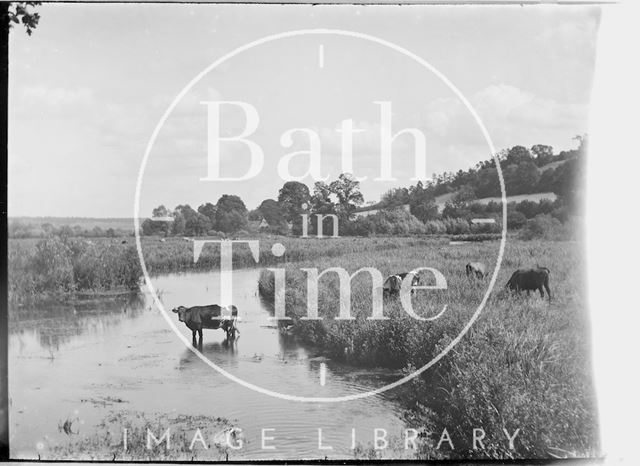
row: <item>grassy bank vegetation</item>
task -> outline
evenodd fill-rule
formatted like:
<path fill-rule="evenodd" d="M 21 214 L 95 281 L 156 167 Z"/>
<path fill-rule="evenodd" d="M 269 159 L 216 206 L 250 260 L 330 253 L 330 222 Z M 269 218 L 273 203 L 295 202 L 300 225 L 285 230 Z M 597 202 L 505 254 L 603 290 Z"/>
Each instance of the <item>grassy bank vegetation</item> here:
<path fill-rule="evenodd" d="M 504 427 L 511 432 L 522 429 L 514 451 L 510 451 L 504 442 L 488 440 L 488 452 L 455 451 L 453 455 L 503 458 L 595 455 L 598 444 L 589 358 L 588 327 L 583 277 L 584 264 L 582 251 L 575 243 L 509 241 L 496 286 L 479 319 L 462 340 L 436 365 L 402 389 L 404 401 L 411 409 L 407 416 L 415 420 L 436 419 L 437 428 L 446 426 L 452 435 L 467 436 L 476 427 L 501 434 Z M 337 262 L 329 259 L 286 266 L 286 315 L 294 319 L 293 333 L 301 340 L 319 346 L 328 356 L 359 365 L 401 368 L 408 372 L 421 367 L 442 351 L 459 333 L 479 304 L 488 284 L 467 278 L 463 269 L 468 260 L 478 260 L 494 265 L 498 243 L 488 242 L 456 246 L 442 245 L 435 247 L 415 245 L 398 250 L 381 251 L 375 248 L 364 254 L 346 254 Z M 419 266 L 436 267 L 448 280 L 448 289 L 440 291 L 419 291 L 413 299 L 415 311 L 421 316 L 436 315 L 445 304 L 449 306 L 442 317 L 432 322 L 420 322 L 408 316 L 397 300 L 385 301 L 385 321 L 366 320 L 371 311 L 371 281 L 365 273 L 354 278 L 352 289 L 352 313 L 356 321 L 335 321 L 339 308 L 339 282 L 335 273 L 322 276 L 319 289 L 319 308 L 323 321 L 300 321 L 306 310 L 306 276 L 299 269 L 313 266 L 320 270 L 337 265 L 345 267 L 351 274 L 360 267 L 374 266 L 385 274 L 410 270 Z M 550 268 L 553 300 L 550 304 L 539 297 L 513 296 L 504 290 L 504 285 L 515 268 L 537 264 Z M 260 278 L 260 293 L 267 300 L 273 300 L 273 277 L 265 270 Z M 427 445 L 420 454 L 426 457 L 437 457 L 438 453 Z"/>
<path fill-rule="evenodd" d="M 65 297 L 69 294 L 134 290 L 138 290 L 142 273 L 134 240 L 130 238 L 102 238 L 88 239 L 53 235 L 47 238 L 11 239 L 9 243 L 8 267 L 9 299 L 13 303 L 53 296 Z M 374 247 L 379 250 L 397 250 L 409 246 L 446 243 L 447 239 L 395 238 L 390 237 L 369 239 L 356 238 L 318 239 L 307 239 L 270 235 L 258 235 L 249 239 L 260 239 L 259 264 L 255 261 L 248 246 L 244 244 L 233 244 L 233 264 L 235 268 L 269 266 L 286 262 L 309 261 L 336 257 L 346 254 L 357 254 L 364 253 Z M 220 250 L 218 245 L 209 244 L 204 247 L 198 261 L 194 263 L 193 256 L 194 245 L 191 241 L 180 238 L 142 237 L 142 249 L 147 269 L 151 275 L 192 270 L 210 270 L 220 268 Z M 271 246 L 277 242 L 285 244 L 286 252 L 281 258 L 271 254 Z"/>
<path fill-rule="evenodd" d="M 141 273 L 137 253 L 134 246 L 122 244 L 118 241 L 107 240 L 95 243 L 81 239 L 53 236 L 40 240 L 10 240 L 8 251 L 8 289 L 9 301 L 13 303 L 53 296 L 66 296 L 71 293 L 80 292 L 97 292 L 137 290 Z"/>
<path fill-rule="evenodd" d="M 335 258 L 347 254 L 358 254 L 365 253 L 373 247 L 379 250 L 398 250 L 409 246 L 447 243 L 447 238 L 438 238 L 434 239 L 414 237 L 397 238 L 389 237 L 368 239 L 347 237 L 318 239 L 280 236 L 274 235 L 256 235 L 249 238 L 238 238 L 244 240 L 260 240 L 259 263 L 255 261 L 247 244 L 233 244 L 233 264 L 235 268 L 243 268 L 260 266 L 265 267 L 288 262 L 315 261 L 319 259 Z M 158 237 L 152 238 L 142 237 L 142 247 L 146 266 L 150 274 L 196 269 L 209 270 L 219 268 L 220 247 L 214 243 L 205 245 L 197 262 L 193 262 L 193 242 L 182 239 L 167 237 L 164 241 Z M 282 243 L 287 250 L 282 257 L 275 257 L 270 251 L 274 243 Z M 195 239 L 207 239 L 205 236 Z M 209 238 L 217 240 L 220 238 Z"/>
<path fill-rule="evenodd" d="M 81 461 L 171 461 L 175 462 L 202 461 L 218 462 L 233 459 L 234 451 L 226 446 L 225 432 L 235 428 L 229 419 L 202 415 L 171 415 L 156 413 L 133 412 L 123 410 L 110 412 L 98 425 L 95 433 L 87 435 L 69 435 L 68 443 L 44 449 L 42 460 L 62 460 L 70 458 Z M 151 449 L 147 449 L 147 431 L 152 432 L 159 440 L 168 427 L 173 435 L 170 440 L 170 449 L 165 441 Z M 197 429 L 201 429 L 204 440 L 208 448 L 202 447 L 202 442 L 196 441 L 192 450 L 191 444 Z M 127 437 L 126 452 L 123 440 L 123 431 L 126 427 Z"/>

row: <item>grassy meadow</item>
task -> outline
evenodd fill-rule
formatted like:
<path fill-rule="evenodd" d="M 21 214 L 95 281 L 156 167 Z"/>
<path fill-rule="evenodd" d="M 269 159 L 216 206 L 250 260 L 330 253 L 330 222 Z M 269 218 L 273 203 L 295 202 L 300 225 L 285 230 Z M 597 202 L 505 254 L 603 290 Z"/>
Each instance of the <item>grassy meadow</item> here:
<path fill-rule="evenodd" d="M 502 442 L 489 442 L 488 451 L 478 453 L 470 449 L 456 452 L 461 458 L 470 456 L 504 458 L 593 456 L 598 453 L 596 410 L 589 355 L 589 335 L 584 256 L 581 244 L 572 242 L 534 242 L 508 241 L 496 286 L 479 318 L 458 344 L 435 366 L 410 382 L 401 395 L 409 408 L 408 420 L 435 419 L 435 431 L 447 427 L 452 436 L 465 437 L 477 426 L 491 432 L 522 430 L 514 452 Z M 470 260 L 486 262 L 491 271 L 497 256 L 498 242 L 486 242 L 460 245 L 428 244 L 408 244 L 400 250 L 384 250 L 372 246 L 366 253 L 347 253 L 337 261 L 330 258 L 286 265 L 286 314 L 294 319 L 293 332 L 298 338 L 322 348 L 331 357 L 356 365 L 401 368 L 407 373 L 421 367 L 442 351 L 460 332 L 480 303 L 489 281 L 466 278 L 464 266 Z M 434 316 L 447 304 L 447 311 L 435 321 L 419 322 L 403 310 L 398 299 L 385 300 L 384 310 L 387 321 L 366 320 L 371 312 L 371 279 L 364 273 L 353 279 L 351 315 L 357 317 L 354 322 L 334 320 L 339 310 L 339 281 L 335 273 L 321 277 L 318 294 L 321 321 L 300 321 L 306 312 L 306 275 L 299 270 L 304 267 L 323 269 L 342 265 L 351 274 L 361 267 L 376 267 L 385 275 L 409 270 L 420 266 L 435 267 L 447 278 L 448 290 L 418 291 L 413 300 L 415 312 L 421 316 Z M 503 288 L 515 268 L 544 265 L 551 270 L 552 301 L 542 300 L 539 295 L 513 295 Z M 273 300 L 273 277 L 263 270 L 260 282 L 261 295 L 268 300 Z M 426 445 L 421 453 L 425 457 L 438 457 L 438 451 Z M 428 282 L 429 272 L 423 272 L 423 281 Z"/>

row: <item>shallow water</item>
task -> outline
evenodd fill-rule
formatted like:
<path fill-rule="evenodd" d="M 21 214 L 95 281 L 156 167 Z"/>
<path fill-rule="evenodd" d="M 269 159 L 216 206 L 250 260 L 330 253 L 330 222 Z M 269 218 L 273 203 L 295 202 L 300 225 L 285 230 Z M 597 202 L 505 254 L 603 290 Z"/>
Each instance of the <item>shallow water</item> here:
<path fill-rule="evenodd" d="M 246 440 L 243 449 L 231 453 L 229 459 L 300 458 L 352 458 L 351 441 L 352 429 L 356 428 L 356 441 L 364 445 L 373 442 L 373 428 L 385 428 L 391 437 L 402 434 L 401 408 L 386 394 L 341 403 L 304 403 L 279 399 L 251 390 L 227 378 L 207 365 L 179 339 L 149 296 L 142 294 L 135 297 L 98 299 L 66 306 L 11 310 L 9 332 L 10 445 L 12 458 L 46 458 L 51 448 L 69 441 L 69 436 L 59 429 L 66 419 L 74 420 L 72 431 L 79 431 L 76 437 L 95 433 L 95 427 L 110 411 L 202 415 L 227 418 L 243 430 Z M 397 379 L 398 374 L 382 370 L 361 370 L 318 357 L 314 350 L 279 332 L 257 294 L 258 269 L 233 271 L 234 303 L 239 309 L 239 338 L 231 345 L 222 330 L 204 330 L 203 354 L 213 362 L 237 377 L 266 389 L 289 395 L 324 397 L 342 396 L 378 388 Z M 218 276 L 214 273 L 165 274 L 152 280 L 167 311 L 178 305 L 191 306 L 218 302 Z M 276 429 L 268 433 L 276 450 L 262 450 L 260 429 Z M 190 342 L 192 333 L 169 310 L 169 317 Z M 323 429 L 323 444 L 332 446 L 334 450 L 318 450 L 318 427 Z M 326 371 L 324 386 L 319 382 L 322 364 Z"/>

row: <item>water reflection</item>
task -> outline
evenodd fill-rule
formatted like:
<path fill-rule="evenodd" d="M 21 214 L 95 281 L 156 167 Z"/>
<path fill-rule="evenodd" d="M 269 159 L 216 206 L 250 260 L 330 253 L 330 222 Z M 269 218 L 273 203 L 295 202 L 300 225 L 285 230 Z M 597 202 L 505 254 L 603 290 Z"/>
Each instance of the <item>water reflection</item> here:
<path fill-rule="evenodd" d="M 57 351 L 72 339 L 85 333 L 104 333 L 107 328 L 113 327 L 121 324 L 124 319 L 137 317 L 144 311 L 146 302 L 145 297 L 142 293 L 129 293 L 105 298 L 87 298 L 64 304 L 48 302 L 40 303 L 23 307 L 11 308 L 9 312 L 9 337 L 16 339 L 19 346 L 24 347 L 27 341 L 36 341 L 41 348 L 50 351 Z"/>
<path fill-rule="evenodd" d="M 230 367 L 237 367 L 238 339 L 230 341 L 226 339 L 221 342 L 212 342 L 203 344 L 195 349 L 207 358 L 215 363 Z M 188 349 L 183 352 L 179 364 L 181 370 L 184 370 L 186 365 L 190 365 L 195 362 L 201 362 L 200 358 L 192 351 Z M 204 369 L 204 362 L 202 366 Z"/>

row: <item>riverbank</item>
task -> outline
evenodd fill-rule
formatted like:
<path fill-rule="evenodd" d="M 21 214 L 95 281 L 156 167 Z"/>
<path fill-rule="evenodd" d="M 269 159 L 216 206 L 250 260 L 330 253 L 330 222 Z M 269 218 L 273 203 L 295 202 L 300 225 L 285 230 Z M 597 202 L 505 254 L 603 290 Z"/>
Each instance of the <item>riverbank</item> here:
<path fill-rule="evenodd" d="M 434 420 L 451 427 L 452 435 L 463 436 L 479 425 L 490 431 L 523 429 L 528 434 L 517 439 L 514 452 L 499 441 L 478 454 L 477 458 L 550 457 L 564 451 L 565 456 L 592 456 L 598 454 L 596 407 L 590 367 L 585 276 L 575 271 L 585 270 L 582 243 L 569 242 L 513 241 L 508 242 L 496 286 L 479 318 L 460 342 L 433 367 L 391 394 L 405 407 L 404 417 L 415 425 L 427 425 Z M 344 238 L 323 240 L 276 237 L 260 238 L 260 267 L 272 266 L 284 269 L 286 278 L 285 309 L 294 320 L 290 338 L 318 348 L 323 355 L 351 367 L 387 367 L 410 374 L 438 355 L 458 335 L 482 299 L 488 283 L 467 278 L 463 266 L 471 260 L 495 264 L 499 242 L 480 242 L 450 245 L 444 240 L 412 238 Z M 352 281 L 352 321 L 335 321 L 339 308 L 339 280 L 331 273 L 321 279 L 318 296 L 322 321 L 301 321 L 307 311 L 306 280 L 302 267 L 322 269 L 334 266 L 344 267 L 350 274 L 361 267 L 377 267 L 384 276 L 420 266 L 435 267 L 447 278 L 447 290 L 419 292 L 413 299 L 416 314 L 434 317 L 447 306 L 446 311 L 435 321 L 421 322 L 409 316 L 397 300 L 385 302 L 384 311 L 387 321 L 368 321 L 371 311 L 371 283 L 364 273 Z M 199 262 L 193 263 L 193 243 L 177 239 L 144 238 L 143 245 L 147 266 L 160 281 L 159 291 L 171 290 L 177 278 L 164 275 L 165 271 L 212 270 L 219 268 L 218 249 L 206 245 Z M 52 246 L 84 251 L 64 264 L 70 265 L 72 283 L 79 283 L 81 264 L 93 264 L 98 278 L 112 270 L 127 270 L 119 261 L 138 261 L 134 245 L 114 241 L 86 245 L 84 249 L 54 242 Z M 535 296 L 506 294 L 504 285 L 514 269 L 538 264 L 551 270 L 552 303 Z M 52 264 L 40 258 L 41 269 L 32 266 L 24 277 L 40 277 L 31 281 L 45 284 Z M 247 246 L 234 247 L 234 266 L 256 266 Z M 262 298 L 273 302 L 273 281 L 265 271 L 259 281 Z M 285 257 L 272 255 L 271 246 L 279 241 L 286 246 Z M 113 268 L 102 267 L 97 259 L 106 254 L 119 259 L 108 262 Z M 172 295 L 164 296 L 165 307 L 190 303 L 189 299 L 172 302 Z M 98 288 L 106 290 L 118 281 L 97 279 Z M 256 278 L 236 289 L 254 291 L 258 273 L 255 269 Z M 433 446 L 425 446 L 417 455 L 431 458 L 434 454 Z M 82 290 L 81 285 L 62 291 L 65 297 Z M 221 349 L 217 346 L 204 349 L 216 357 Z M 475 451 L 459 451 L 459 458 L 473 456 Z M 207 292 L 192 304 L 209 301 Z M 50 251 L 32 244 L 32 251 Z M 255 361 L 264 360 L 256 350 Z M 243 345 L 254 344 L 245 338 Z"/>
<path fill-rule="evenodd" d="M 44 239 L 10 239 L 8 258 L 8 290 L 9 300 L 12 304 L 55 299 L 62 301 L 81 295 L 96 295 L 113 292 L 118 293 L 137 290 L 143 275 L 134 238 L 97 238 L 91 239 L 52 236 Z M 259 241 L 259 261 L 255 260 L 249 247 L 244 244 L 233 244 L 233 265 L 235 269 L 272 266 L 289 262 L 299 262 L 362 253 L 373 248 L 380 250 L 396 250 L 412 245 L 446 244 L 446 238 L 421 238 L 417 237 L 395 238 L 388 237 L 374 238 L 301 238 L 267 235 L 263 235 L 253 239 Z M 160 274 L 194 270 L 217 270 L 220 266 L 219 246 L 206 244 L 198 260 L 194 262 L 194 246 L 192 241 L 180 238 L 141 237 L 143 255 L 148 273 L 152 276 Z M 275 256 L 270 249 L 276 242 L 286 246 L 283 256 Z M 219 239 L 204 237 L 197 240 Z"/>
<path fill-rule="evenodd" d="M 402 395 L 403 402 L 410 410 L 409 417 L 434 418 L 455 426 L 458 434 L 479 425 L 491 429 L 511 426 L 515 422 L 529 433 L 512 452 L 497 443 L 491 449 L 493 458 L 553 456 L 559 448 L 568 456 L 591 456 L 597 454 L 597 433 L 596 406 L 589 359 L 589 328 L 584 274 L 584 252 L 580 243 L 510 241 L 507 245 L 496 285 L 479 318 L 457 345 L 431 369 L 412 380 Z M 340 310 L 340 287 L 336 273 L 323 277 L 318 288 L 318 309 L 322 310 L 323 320 L 303 320 L 307 312 L 307 278 L 302 268 L 324 269 L 340 264 L 327 260 L 290 264 L 285 267 L 286 286 L 285 299 L 286 315 L 293 318 L 292 333 L 300 340 L 317 346 L 329 357 L 359 366 L 401 368 L 408 374 L 423 366 L 442 353 L 459 334 L 482 301 L 488 282 L 467 278 L 464 265 L 470 260 L 493 264 L 497 255 L 497 242 L 443 245 L 436 248 L 409 246 L 399 252 L 372 250 L 364 255 L 348 254 L 341 257 L 341 262 L 350 274 L 362 267 L 375 267 L 385 275 L 424 266 L 436 267 L 447 279 L 447 291 L 418 291 L 413 300 L 414 312 L 421 317 L 434 316 L 443 311 L 441 318 L 426 322 L 409 317 L 397 299 L 384 301 L 384 314 L 389 320 L 371 321 L 371 281 L 365 272 L 352 280 L 352 321 L 336 320 Z M 551 269 L 552 303 L 538 296 L 512 295 L 503 288 L 515 268 L 542 265 Z M 274 288 L 273 274 L 265 270 L 259 278 L 262 298 L 273 304 Z M 423 277 L 423 283 L 434 283 L 428 272 Z M 461 457 L 475 456 L 473 452 L 464 452 Z"/>

